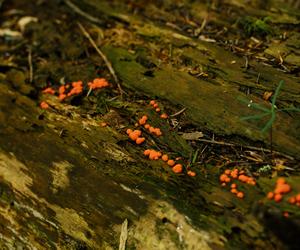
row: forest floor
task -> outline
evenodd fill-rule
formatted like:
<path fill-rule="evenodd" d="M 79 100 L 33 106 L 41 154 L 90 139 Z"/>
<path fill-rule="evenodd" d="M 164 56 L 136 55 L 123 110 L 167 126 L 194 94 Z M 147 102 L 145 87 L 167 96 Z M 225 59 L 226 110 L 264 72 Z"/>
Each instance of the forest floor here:
<path fill-rule="evenodd" d="M 76 0 L 0 1 L 1 20 L 0 34 L 0 247 L 4 249 L 246 249 L 298 249 L 300 228 L 300 87 L 300 31 L 300 10 L 279 1 L 225 1 L 118 1 Z"/>

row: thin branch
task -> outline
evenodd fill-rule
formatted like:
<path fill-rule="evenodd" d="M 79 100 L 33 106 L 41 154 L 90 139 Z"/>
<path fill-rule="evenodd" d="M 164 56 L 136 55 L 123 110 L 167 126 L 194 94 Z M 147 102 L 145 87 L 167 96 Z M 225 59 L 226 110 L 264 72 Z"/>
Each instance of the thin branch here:
<path fill-rule="evenodd" d="M 117 84 L 119 91 L 122 97 L 123 92 L 124 93 L 126 92 L 124 91 L 123 91 L 119 83 L 119 81 L 116 75 L 115 71 L 112 66 L 111 62 L 107 59 L 106 55 L 101 51 L 94 41 L 90 35 L 82 25 L 79 21 L 78 23 L 77 23 L 80 29 L 84 35 L 89 41 L 101 58 L 102 58 L 106 65 L 109 71 L 113 78 L 115 83 Z"/>
<path fill-rule="evenodd" d="M 28 57 L 29 73 L 29 82 L 32 83 L 33 79 L 33 72 L 32 57 L 32 51 L 30 47 L 28 50 Z"/>
<path fill-rule="evenodd" d="M 263 147 L 248 146 L 231 143 L 224 142 L 220 141 L 211 140 L 203 139 L 197 139 L 197 141 L 213 144 L 225 146 L 240 147 L 241 147 L 252 150 L 261 151 L 268 153 L 272 153 L 271 152 L 275 154 L 280 155 L 290 160 L 294 160 L 294 158 L 286 154 L 276 151 L 271 151 L 270 149 L 262 148 Z"/>
<path fill-rule="evenodd" d="M 185 108 L 184 108 L 179 111 L 169 116 L 171 117 L 175 117 L 179 115 L 185 111 L 187 109 Z"/>
<path fill-rule="evenodd" d="M 64 0 L 64 1 L 68 7 L 69 7 L 76 13 L 80 15 L 90 21 L 94 23 L 101 24 L 103 24 L 103 22 L 99 19 L 95 17 L 90 15 L 87 13 L 83 11 L 77 6 L 75 4 L 68 0 Z"/>

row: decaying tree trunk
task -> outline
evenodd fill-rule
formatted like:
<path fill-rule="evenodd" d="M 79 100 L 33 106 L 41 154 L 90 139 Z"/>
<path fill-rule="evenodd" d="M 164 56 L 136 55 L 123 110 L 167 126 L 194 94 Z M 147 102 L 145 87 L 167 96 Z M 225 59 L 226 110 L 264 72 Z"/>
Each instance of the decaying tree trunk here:
<path fill-rule="evenodd" d="M 1 47 L 0 73 L 0 246 L 4 249 L 225 249 L 297 249 L 298 245 L 295 239 L 300 232 L 298 207 L 268 201 L 265 197 L 275 184 L 268 176 L 260 175 L 255 186 L 241 186 L 246 198 L 241 200 L 231 194 L 229 189 L 220 187 L 219 175 L 225 168 L 238 167 L 258 178 L 257 168 L 271 163 L 243 152 L 235 145 L 252 146 L 252 151 L 263 154 L 259 147 L 269 148 L 269 137 L 260 132 L 266 121 L 242 121 L 241 117 L 257 114 L 238 98 L 243 98 L 270 108 L 270 101 L 262 99 L 265 93 L 274 92 L 280 80 L 285 82 L 276 104 L 279 108 L 300 106 L 299 78 L 299 33 L 296 29 L 300 14 L 287 6 L 283 9 L 280 1 L 273 1 L 273 9 L 256 9 L 242 1 L 225 1 L 218 6 L 196 1 L 152 1 L 146 5 L 144 1 L 40 1 L 38 6 L 34 1 L 15 1 L 2 5 L 3 19 L 10 30 L 16 29 L 20 15 L 39 18 L 26 24 L 24 33 L 5 33 Z M 273 142 L 276 159 L 293 160 L 295 170 L 299 167 L 300 135 L 300 115 L 295 112 L 278 112 L 273 128 Z M 60 102 L 56 97 L 42 94 L 41 90 L 50 85 L 57 89 L 62 83 L 80 80 L 87 82 L 99 76 L 111 79 L 110 89 L 92 92 L 85 88 L 85 94 Z M 135 128 L 137 119 L 146 113 L 153 124 L 162 129 L 163 135 L 158 138 L 146 134 L 148 142 L 140 147 L 129 141 L 125 132 L 127 128 Z M 271 26 L 279 27 L 272 39 L 241 34 L 240 16 L 249 16 L 261 20 L 267 16 L 271 16 Z M 198 175 L 192 178 L 185 174 L 176 175 L 161 161 L 149 161 L 142 153 L 149 145 L 186 163 L 186 173 L 191 167 Z M 111 64 L 118 80 L 111 76 L 111 72 L 79 28 L 78 22 L 86 29 Z M 157 99 L 165 110 L 178 113 L 163 122 L 147 104 L 152 99 Z M 289 180 L 295 193 L 300 191 L 299 177 L 293 175 Z M 197 130 L 197 138 L 182 137 L 179 132 L 185 133 Z M 230 153 L 218 146 L 214 147 L 216 141 L 230 145 Z M 48 102 L 50 109 L 42 110 L 38 105 L 43 100 Z M 236 154 L 241 159 L 236 163 L 229 158 Z M 282 211 L 293 214 L 290 218 L 282 217 Z M 125 90 L 121 99 L 120 88 Z M 180 126 L 187 131 L 177 131 Z M 198 135 L 203 132 L 205 140 Z"/>

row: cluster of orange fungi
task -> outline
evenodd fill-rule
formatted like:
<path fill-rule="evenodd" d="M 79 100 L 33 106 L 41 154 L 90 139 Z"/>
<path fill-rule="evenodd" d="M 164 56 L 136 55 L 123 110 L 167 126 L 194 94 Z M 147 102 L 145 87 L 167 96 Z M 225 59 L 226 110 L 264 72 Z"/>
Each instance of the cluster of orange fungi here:
<path fill-rule="evenodd" d="M 236 168 L 232 170 L 228 169 L 227 169 L 220 175 L 219 179 L 221 183 L 222 186 L 225 187 L 235 180 L 237 181 L 251 185 L 256 185 L 256 180 L 255 182 L 254 178 L 247 176 L 243 170 L 239 170 Z M 241 199 L 245 196 L 243 192 L 238 190 L 237 187 L 237 183 L 232 183 L 230 186 L 230 190 L 232 194 L 236 195 L 237 197 Z"/>
<path fill-rule="evenodd" d="M 68 97 L 75 95 L 77 95 L 83 92 L 83 83 L 82 81 L 78 81 L 76 82 L 72 82 L 70 85 L 69 83 L 62 85 L 58 88 L 58 99 L 61 101 L 65 100 Z M 92 90 L 104 88 L 109 86 L 109 83 L 103 78 L 97 78 L 93 80 L 94 81 L 88 83 L 89 88 Z M 54 95 L 56 94 L 56 90 L 51 87 L 48 87 L 42 91 L 43 93 L 48 94 Z M 44 100 L 40 105 L 41 109 L 45 109 L 49 108 L 49 106 Z"/>
<path fill-rule="evenodd" d="M 288 193 L 292 190 L 290 185 L 287 183 L 286 182 L 284 178 L 278 178 L 276 182 L 276 185 L 273 192 L 269 192 L 267 195 L 267 198 L 276 202 L 281 202 L 283 198 L 284 195 Z"/>
<path fill-rule="evenodd" d="M 141 137 L 142 132 L 141 130 L 137 130 L 127 129 L 126 132 L 130 139 L 136 142 L 137 145 L 138 143 L 138 145 L 143 143 L 145 140 L 145 138 L 143 137 Z"/>
<path fill-rule="evenodd" d="M 138 123 L 137 125 L 145 126 L 143 127 L 148 130 L 151 133 L 157 136 L 161 136 L 162 134 L 161 130 L 159 129 L 161 128 L 156 128 L 152 126 L 148 123 L 147 124 L 148 117 L 145 115 L 143 115 L 138 121 Z"/>
<path fill-rule="evenodd" d="M 168 155 L 153 149 L 146 149 L 143 154 L 149 158 L 149 160 L 156 160 L 160 159 L 164 162 L 170 167 L 172 167 L 172 171 L 175 173 L 182 173 L 183 171 L 183 165 L 179 163 L 176 163 L 176 161 L 172 159 L 170 159 Z M 144 115 L 137 121 L 136 126 L 141 126 L 145 129 L 150 133 L 157 136 L 162 136 L 162 132 L 161 132 L 160 128 L 156 128 L 152 126 L 148 123 L 148 116 Z M 130 129 L 127 129 L 126 132 L 129 138 L 137 144 L 141 144 L 145 141 L 145 137 L 141 137 L 142 135 L 142 131 L 138 129 L 134 130 Z M 157 113 L 161 112 L 161 108 L 160 110 L 158 103 L 154 100 L 150 100 L 150 105 L 154 108 Z M 186 172 L 188 175 L 193 177 L 196 176 L 196 172 L 190 170 Z M 169 116 L 165 113 L 163 113 L 159 116 L 163 119 L 169 118 L 167 117 Z"/>
<path fill-rule="evenodd" d="M 161 113 L 161 110 L 158 103 L 154 100 L 152 100 L 151 99 L 150 104 L 155 110 L 155 111 L 159 113 L 160 111 Z M 168 117 L 169 116 L 165 113 L 163 113 L 159 116 L 163 119 L 167 119 Z"/>
<path fill-rule="evenodd" d="M 280 202 L 284 199 L 284 195 L 285 195 L 292 191 L 291 185 L 287 183 L 285 179 L 281 177 L 282 178 L 278 178 L 276 182 L 276 185 L 273 191 L 272 191 L 267 194 L 267 198 L 274 201 L 279 203 Z M 288 202 L 292 205 L 296 205 L 296 206 L 300 207 L 300 193 L 298 194 L 297 194 L 288 198 Z M 288 212 L 285 212 L 282 214 L 286 217 L 290 216 Z"/>

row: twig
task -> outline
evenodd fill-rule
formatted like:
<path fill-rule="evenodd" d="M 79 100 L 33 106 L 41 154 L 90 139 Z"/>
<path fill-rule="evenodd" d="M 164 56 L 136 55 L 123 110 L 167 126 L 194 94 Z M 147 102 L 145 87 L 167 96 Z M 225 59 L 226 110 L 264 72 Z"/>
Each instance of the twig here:
<path fill-rule="evenodd" d="M 79 21 L 78 23 L 77 23 L 79 27 L 82 32 L 86 37 L 94 48 L 101 58 L 102 58 L 106 65 L 109 71 L 118 87 L 121 97 L 124 92 L 125 94 L 125 91 L 123 91 L 119 83 L 119 81 L 113 68 L 111 63 L 107 58 L 105 54 L 100 50 L 90 35 L 82 25 Z"/>
<path fill-rule="evenodd" d="M 83 11 L 77 6 L 75 4 L 68 0 L 64 0 L 64 1 L 68 7 L 70 7 L 73 11 L 82 16 L 88 20 L 95 23 L 99 24 L 103 24 L 103 22 L 99 19 L 95 17 L 90 15 Z"/>
<path fill-rule="evenodd" d="M 259 84 L 260 74 L 259 72 L 256 80 L 256 83 Z"/>
<path fill-rule="evenodd" d="M 197 36 L 198 37 L 201 33 L 205 27 L 207 22 L 207 17 L 205 17 L 202 22 L 200 28 L 197 28 L 195 31 L 195 36 Z"/>
<path fill-rule="evenodd" d="M 249 66 L 248 62 L 248 58 L 249 57 L 245 56 L 245 69 L 247 70 Z"/>
<path fill-rule="evenodd" d="M 32 57 L 32 51 L 30 47 L 28 50 L 28 56 L 29 72 L 29 82 L 32 83 L 33 79 L 33 72 Z"/>
<path fill-rule="evenodd" d="M 203 139 L 197 139 L 197 141 L 213 144 L 221 145 L 226 146 L 238 147 L 242 147 L 248 149 L 254 150 L 261 151 L 268 153 L 272 153 L 277 154 L 283 156 L 288 159 L 290 160 L 294 160 L 294 158 L 286 154 L 276 151 L 260 147 L 250 146 L 242 145 L 231 143 L 224 142 L 220 141 L 211 140 Z"/>
<path fill-rule="evenodd" d="M 179 115 L 185 111 L 187 109 L 185 108 L 184 108 L 179 111 L 169 116 L 171 117 L 175 117 Z"/>

